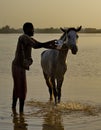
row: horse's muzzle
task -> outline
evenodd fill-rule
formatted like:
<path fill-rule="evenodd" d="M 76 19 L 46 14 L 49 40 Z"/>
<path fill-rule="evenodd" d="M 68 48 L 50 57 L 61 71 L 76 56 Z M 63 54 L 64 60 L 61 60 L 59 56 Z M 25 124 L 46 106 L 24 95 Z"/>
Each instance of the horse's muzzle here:
<path fill-rule="evenodd" d="M 78 50 L 78 47 L 76 45 L 72 45 L 71 48 L 72 55 L 73 53 L 74 55 L 77 54 Z"/>

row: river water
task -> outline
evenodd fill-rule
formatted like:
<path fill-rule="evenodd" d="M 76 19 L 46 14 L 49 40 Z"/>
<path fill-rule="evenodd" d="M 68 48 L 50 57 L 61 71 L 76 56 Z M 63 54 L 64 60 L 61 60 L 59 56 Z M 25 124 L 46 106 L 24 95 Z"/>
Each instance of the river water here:
<path fill-rule="evenodd" d="M 67 62 L 68 70 L 67 70 L 62 88 L 62 96 L 61 103 L 57 106 L 54 105 L 54 103 L 49 103 L 49 96 L 48 89 L 45 83 L 42 72 L 40 64 L 40 56 L 41 52 L 46 49 L 33 49 L 32 56 L 34 60 L 33 64 L 31 67 L 30 71 L 27 72 L 27 79 L 28 89 L 25 107 L 24 115 L 19 115 L 19 112 L 15 117 L 12 113 L 11 108 L 12 96 L 13 82 L 11 72 L 11 63 L 14 57 L 16 46 L 17 40 L 20 34 L 0 34 L 0 100 L 0 130 L 58 130 L 101 130 L 101 34 L 79 34 L 78 45 L 79 50 L 77 55 L 72 55 L 70 50 L 67 56 Z M 61 34 L 35 34 L 35 38 L 40 41 L 44 42 L 50 40 L 59 38 Z"/>

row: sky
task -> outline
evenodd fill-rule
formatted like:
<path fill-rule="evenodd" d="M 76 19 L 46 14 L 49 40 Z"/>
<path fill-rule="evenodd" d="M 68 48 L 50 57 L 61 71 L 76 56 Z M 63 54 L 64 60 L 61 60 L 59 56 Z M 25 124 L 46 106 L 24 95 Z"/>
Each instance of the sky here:
<path fill-rule="evenodd" d="M 17 28 L 21 28 L 25 22 L 32 22 L 35 28 L 45 28 L 52 27 L 56 28 L 63 27 L 76 27 L 81 25 L 84 27 L 101 28 L 101 0 L 0 0 L 0 28 L 6 25 L 8 25 L 11 27 Z"/>

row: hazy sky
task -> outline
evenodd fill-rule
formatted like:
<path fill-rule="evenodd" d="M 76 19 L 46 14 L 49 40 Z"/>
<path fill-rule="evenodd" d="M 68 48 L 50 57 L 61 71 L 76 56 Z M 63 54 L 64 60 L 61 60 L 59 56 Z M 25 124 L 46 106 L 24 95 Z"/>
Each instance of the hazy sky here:
<path fill-rule="evenodd" d="M 36 29 L 38 26 L 39 28 L 50 27 L 64 27 L 73 26 L 77 27 L 77 26 L 81 25 L 84 27 L 88 27 L 101 28 L 101 0 L 0 0 L 0 27 L 7 25 L 8 25 L 11 27 L 18 28 L 22 27 L 23 23 L 27 21 L 28 21 L 32 22 Z"/>

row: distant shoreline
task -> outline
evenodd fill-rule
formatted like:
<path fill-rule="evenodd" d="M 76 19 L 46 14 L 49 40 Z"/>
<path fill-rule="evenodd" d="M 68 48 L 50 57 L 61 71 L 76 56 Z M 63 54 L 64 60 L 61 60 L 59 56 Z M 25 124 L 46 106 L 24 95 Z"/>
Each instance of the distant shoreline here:
<path fill-rule="evenodd" d="M 22 28 L 17 29 L 13 28 L 11 28 L 11 27 L 7 25 L 1 28 L 0 29 L 0 34 L 4 34 L 17 33 L 23 33 L 23 32 Z M 52 27 L 48 28 L 37 28 L 35 29 L 35 33 L 61 33 L 61 32 L 60 28 L 55 28 Z M 80 32 L 81 33 L 101 33 L 101 29 L 91 28 L 82 28 Z"/>

